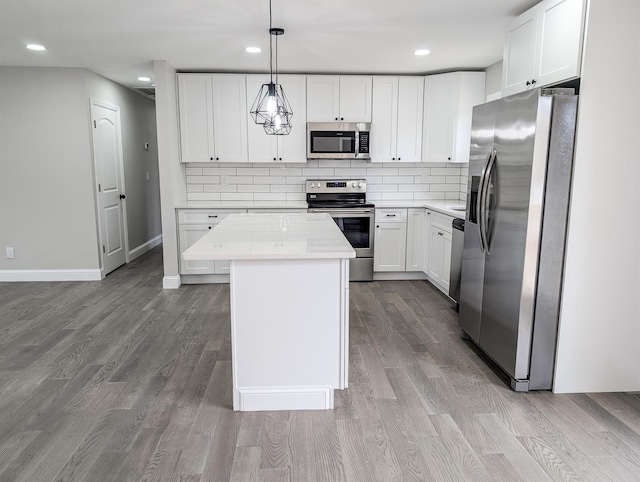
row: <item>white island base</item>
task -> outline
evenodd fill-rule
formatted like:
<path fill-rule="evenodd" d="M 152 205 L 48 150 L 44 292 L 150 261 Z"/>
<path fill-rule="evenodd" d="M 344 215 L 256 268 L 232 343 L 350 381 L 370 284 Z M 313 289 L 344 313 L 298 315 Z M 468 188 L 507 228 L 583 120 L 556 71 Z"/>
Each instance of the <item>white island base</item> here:
<path fill-rule="evenodd" d="M 244 411 L 334 409 L 334 389 L 345 389 L 348 384 L 348 310 L 349 290 L 348 259 L 278 259 L 274 260 L 231 260 L 231 311 L 233 390 L 233 409 Z"/>
<path fill-rule="evenodd" d="M 243 411 L 332 409 L 334 405 L 334 390 L 348 388 L 349 279 L 349 258 L 355 257 L 355 252 L 331 217 L 325 213 L 303 213 L 299 214 L 232 214 L 183 253 L 184 260 L 230 260 L 230 271 L 233 395 L 233 409 Z"/>

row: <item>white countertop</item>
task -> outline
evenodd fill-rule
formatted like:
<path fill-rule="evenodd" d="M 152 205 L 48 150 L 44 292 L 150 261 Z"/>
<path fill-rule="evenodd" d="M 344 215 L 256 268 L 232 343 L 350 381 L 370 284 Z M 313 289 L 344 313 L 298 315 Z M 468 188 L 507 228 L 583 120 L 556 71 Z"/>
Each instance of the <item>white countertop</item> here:
<path fill-rule="evenodd" d="M 454 200 L 413 200 L 409 201 L 376 201 L 374 206 L 378 209 L 391 208 L 424 208 L 440 212 L 444 214 L 458 218 L 465 218 L 465 210 L 457 210 L 452 208 L 466 208 L 466 201 Z"/>
<path fill-rule="evenodd" d="M 230 215 L 182 254 L 183 259 L 188 260 L 309 259 L 355 258 L 355 252 L 332 218 L 327 213 L 286 213 L 278 214 L 256 213 L 239 213 Z"/>

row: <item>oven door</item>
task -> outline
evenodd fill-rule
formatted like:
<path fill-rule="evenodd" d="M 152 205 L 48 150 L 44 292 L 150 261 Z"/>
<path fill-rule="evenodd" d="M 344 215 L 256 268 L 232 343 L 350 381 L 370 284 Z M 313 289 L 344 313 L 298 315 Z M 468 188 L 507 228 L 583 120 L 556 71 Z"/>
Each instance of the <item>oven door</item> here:
<path fill-rule="evenodd" d="M 342 209 L 330 209 L 312 208 L 307 212 L 320 213 L 326 213 L 330 214 L 351 245 L 355 250 L 357 258 L 373 258 L 373 230 L 374 218 L 372 209 L 360 209 L 356 208 Z"/>

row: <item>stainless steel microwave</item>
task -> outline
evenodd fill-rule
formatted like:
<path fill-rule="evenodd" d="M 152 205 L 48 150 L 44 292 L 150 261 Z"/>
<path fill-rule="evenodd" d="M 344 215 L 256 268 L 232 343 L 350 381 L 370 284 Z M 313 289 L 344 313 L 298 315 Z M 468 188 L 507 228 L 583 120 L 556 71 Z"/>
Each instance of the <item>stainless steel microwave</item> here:
<path fill-rule="evenodd" d="M 307 123 L 307 159 L 357 159 L 370 160 L 370 153 L 369 149 L 370 143 L 369 137 L 371 123 L 324 122 L 316 122 L 312 123 Z"/>

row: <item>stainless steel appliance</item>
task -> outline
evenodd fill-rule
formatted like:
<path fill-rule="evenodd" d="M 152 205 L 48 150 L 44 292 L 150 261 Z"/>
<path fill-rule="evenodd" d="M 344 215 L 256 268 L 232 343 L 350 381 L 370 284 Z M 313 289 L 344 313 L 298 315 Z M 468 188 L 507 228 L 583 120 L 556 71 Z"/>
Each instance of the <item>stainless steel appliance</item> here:
<path fill-rule="evenodd" d="M 512 378 L 511 384 L 515 391 L 543 390 L 552 388 L 565 244 L 578 98 L 571 89 L 537 89 L 474 107 L 473 114 L 466 217 L 459 310 L 459 320 L 463 336 L 467 335 Z"/>
<path fill-rule="evenodd" d="M 465 223 L 464 219 L 454 218 L 452 222 L 452 239 L 451 250 L 450 273 L 450 278 L 449 295 L 456 303 L 456 310 L 459 306 L 458 303 L 459 301 L 461 276 L 462 256 L 464 245 L 464 235 Z"/>
<path fill-rule="evenodd" d="M 307 159 L 361 159 L 370 160 L 369 147 L 370 123 L 324 122 L 307 123 Z"/>
<path fill-rule="evenodd" d="M 362 179 L 356 180 L 320 179 L 320 180 L 306 180 L 306 195 L 308 206 L 308 212 L 322 212 L 330 214 L 356 252 L 356 258 L 350 259 L 350 281 L 371 281 L 373 277 L 374 221 L 374 205 L 366 201 L 366 181 Z"/>

